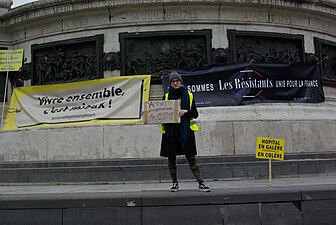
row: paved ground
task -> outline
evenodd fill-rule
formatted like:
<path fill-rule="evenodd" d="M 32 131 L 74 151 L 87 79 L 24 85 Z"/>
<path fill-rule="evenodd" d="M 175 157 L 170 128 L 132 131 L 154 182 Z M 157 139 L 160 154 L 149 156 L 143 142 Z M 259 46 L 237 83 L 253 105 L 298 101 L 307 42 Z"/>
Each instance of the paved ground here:
<path fill-rule="evenodd" d="M 42 194 L 55 193 L 55 194 L 66 193 L 98 193 L 111 192 L 109 193 L 118 192 L 137 192 L 154 190 L 156 191 L 160 190 L 162 191 L 170 189 L 171 183 L 129 183 L 127 184 L 83 184 L 51 185 L 34 185 L 0 186 L 0 195 Z M 272 180 L 272 188 L 282 189 L 281 188 L 309 186 L 321 186 L 336 185 L 336 175 L 331 176 L 315 176 L 295 178 L 278 178 Z M 213 181 L 208 181 L 207 183 L 213 190 L 218 189 L 247 189 L 252 188 L 254 189 L 260 187 L 262 188 L 269 187 L 269 179 L 261 179 L 259 180 L 235 180 Z M 199 188 L 197 182 L 184 181 L 180 183 L 180 190 L 190 190 Z"/>
<path fill-rule="evenodd" d="M 290 225 L 334 225 L 336 220 L 336 174 L 328 176 L 315 176 L 295 178 L 277 178 L 272 180 L 272 188 L 270 188 L 268 179 L 211 181 L 207 182 L 213 191 L 209 193 L 202 193 L 197 190 L 198 186 L 196 182 L 180 182 L 181 191 L 174 193 L 168 192 L 172 183 L 140 183 L 118 184 L 90 184 L 56 185 L 36 185 L 0 186 L 0 224 L 35 225 L 69 225 L 76 224 L 87 225 L 98 224 L 102 225 L 119 224 L 143 224 L 150 225 L 191 224 L 195 225 L 214 224 L 240 224 L 244 225 L 257 224 L 264 224 L 281 225 L 285 224 Z"/>

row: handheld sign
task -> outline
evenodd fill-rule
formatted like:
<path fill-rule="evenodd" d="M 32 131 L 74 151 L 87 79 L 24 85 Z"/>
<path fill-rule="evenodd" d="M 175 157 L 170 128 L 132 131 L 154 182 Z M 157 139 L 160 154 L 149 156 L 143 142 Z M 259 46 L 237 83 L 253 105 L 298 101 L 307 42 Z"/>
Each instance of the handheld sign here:
<path fill-rule="evenodd" d="M 256 158 L 260 158 L 278 160 L 284 160 L 284 147 L 285 141 L 284 139 L 274 138 L 257 137 L 256 148 Z"/>
<path fill-rule="evenodd" d="M 151 101 L 145 102 L 144 106 L 143 119 L 143 123 L 146 124 L 155 124 L 174 123 L 180 123 L 180 117 L 178 116 L 178 112 L 180 108 L 180 100 L 159 100 L 157 101 Z"/>
<path fill-rule="evenodd" d="M 261 158 L 270 160 L 269 161 L 269 187 L 272 187 L 272 170 L 271 161 L 272 159 L 277 160 L 284 160 L 284 150 L 285 140 L 283 139 L 275 138 L 257 137 L 256 146 L 256 158 Z"/>

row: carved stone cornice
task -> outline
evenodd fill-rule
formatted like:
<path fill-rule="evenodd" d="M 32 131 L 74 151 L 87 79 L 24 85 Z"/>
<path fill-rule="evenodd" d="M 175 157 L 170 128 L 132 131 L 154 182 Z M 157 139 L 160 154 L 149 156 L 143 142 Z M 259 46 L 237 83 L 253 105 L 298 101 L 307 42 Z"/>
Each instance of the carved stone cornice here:
<path fill-rule="evenodd" d="M 11 0 L 1 0 L 0 3 L 0 8 L 3 8 L 10 9 L 10 8 L 13 3 L 13 1 Z"/>
<path fill-rule="evenodd" d="M 156 5 L 164 9 L 167 5 L 178 4 L 192 5 L 196 4 L 206 4 L 217 5 L 219 9 L 227 4 L 240 6 L 243 5 L 257 5 L 281 7 L 288 7 L 286 8 L 309 10 L 327 14 L 336 15 L 336 0 L 285 0 L 281 1 L 267 0 L 216 0 L 218 1 L 210 0 L 132 0 L 117 0 L 113 1 L 95 0 L 88 1 L 86 0 L 65 0 L 61 1 L 57 0 L 39 0 L 10 10 L 2 15 L 0 15 L 0 21 L 6 25 L 18 23 L 41 17 L 56 15 L 63 13 L 81 10 L 99 8 L 110 8 L 126 6 L 133 6 L 140 5 L 145 6 Z"/>
<path fill-rule="evenodd" d="M 13 1 L 11 0 L 0 0 L 0 16 L 3 14 L 7 13 L 13 3 Z"/>

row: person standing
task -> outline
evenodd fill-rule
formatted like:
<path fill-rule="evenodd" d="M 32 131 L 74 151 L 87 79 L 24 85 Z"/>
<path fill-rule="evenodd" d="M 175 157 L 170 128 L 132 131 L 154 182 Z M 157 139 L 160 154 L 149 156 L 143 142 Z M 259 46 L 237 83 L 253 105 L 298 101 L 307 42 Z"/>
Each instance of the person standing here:
<path fill-rule="evenodd" d="M 210 188 L 205 183 L 200 173 L 200 170 L 195 157 L 197 154 L 195 136 L 194 132 L 198 131 L 198 127 L 194 120 L 198 117 L 198 112 L 193 98 L 193 94 L 186 89 L 183 85 L 183 81 L 181 75 L 175 71 L 172 71 L 169 77 L 169 87 L 168 92 L 164 96 L 164 100 L 175 100 L 180 99 L 180 108 L 178 115 L 180 118 L 180 123 L 161 124 L 160 131 L 162 136 L 160 156 L 164 157 L 168 157 L 168 167 L 173 183 L 170 191 L 174 192 L 178 191 L 179 187 L 177 176 L 176 156 L 181 154 L 185 156 L 193 173 L 199 184 L 199 191 L 210 192 Z"/>

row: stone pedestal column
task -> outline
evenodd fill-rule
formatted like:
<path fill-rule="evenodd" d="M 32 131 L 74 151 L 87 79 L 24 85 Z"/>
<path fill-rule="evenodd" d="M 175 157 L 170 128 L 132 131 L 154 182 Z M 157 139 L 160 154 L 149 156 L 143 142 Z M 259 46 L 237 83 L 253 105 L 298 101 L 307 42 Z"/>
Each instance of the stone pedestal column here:
<path fill-rule="evenodd" d="M 5 13 L 8 12 L 11 7 L 11 6 L 13 3 L 13 1 L 11 0 L 0 0 L 0 15 Z"/>

